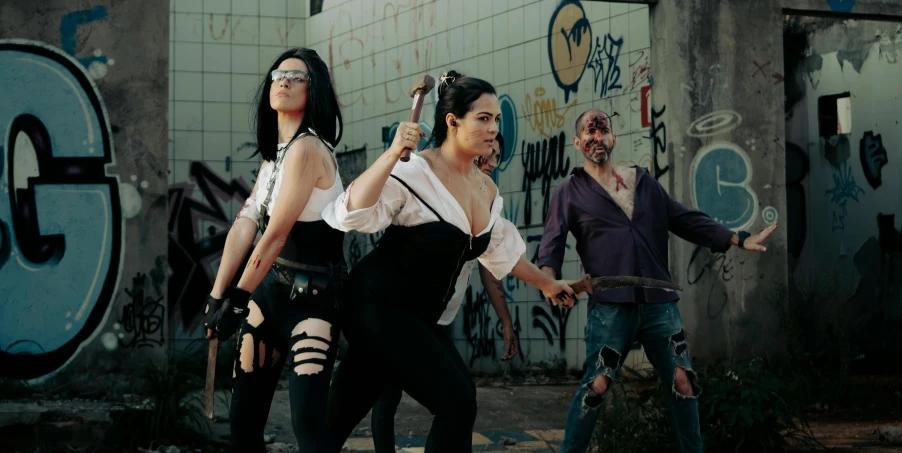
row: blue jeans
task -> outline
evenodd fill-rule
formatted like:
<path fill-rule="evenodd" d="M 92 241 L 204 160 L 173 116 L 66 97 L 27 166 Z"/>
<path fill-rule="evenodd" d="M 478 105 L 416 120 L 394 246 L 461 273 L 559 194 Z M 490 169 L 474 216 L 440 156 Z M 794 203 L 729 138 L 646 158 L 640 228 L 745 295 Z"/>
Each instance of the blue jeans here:
<path fill-rule="evenodd" d="M 561 453 L 585 452 L 591 440 L 604 396 L 593 391 L 591 386 L 597 376 L 602 375 L 615 380 L 630 347 L 636 340 L 640 341 L 649 360 L 662 379 L 671 379 L 670 406 L 670 417 L 681 452 L 703 452 L 699 420 L 697 398 L 701 391 L 691 365 L 686 337 L 676 303 L 660 303 L 656 304 L 596 304 L 589 312 L 585 329 L 586 357 L 581 384 L 571 403 Z M 693 391 L 693 396 L 687 396 L 678 392 L 673 382 L 677 366 L 685 370 Z"/>

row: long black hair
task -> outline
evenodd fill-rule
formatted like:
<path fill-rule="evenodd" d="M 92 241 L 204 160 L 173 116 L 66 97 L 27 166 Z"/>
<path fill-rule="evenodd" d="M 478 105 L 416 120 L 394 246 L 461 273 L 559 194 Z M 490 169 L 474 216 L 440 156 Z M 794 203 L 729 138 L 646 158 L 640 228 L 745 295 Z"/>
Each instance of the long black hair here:
<path fill-rule="evenodd" d="M 433 124 L 433 133 L 428 143 L 439 146 L 444 142 L 448 133 L 448 126 L 446 122 L 446 116 L 450 113 L 454 114 L 458 119 L 462 119 L 472 108 L 472 104 L 484 94 L 496 94 L 495 88 L 487 81 L 472 77 L 467 77 L 452 70 L 442 75 L 437 91 L 438 99 L 436 103 Z"/>
<path fill-rule="evenodd" d="M 499 141 L 499 153 L 497 159 L 497 160 L 500 166 L 501 161 L 503 161 L 505 150 L 505 144 L 504 139 L 500 131 L 496 134 L 495 140 Z"/>
<path fill-rule="evenodd" d="M 275 159 L 279 140 L 277 113 L 271 106 L 269 96 L 272 83 L 271 72 L 279 67 L 282 62 L 290 58 L 298 58 L 308 66 L 310 80 L 307 89 L 307 97 L 305 111 L 301 125 L 293 135 L 293 138 L 310 128 L 335 148 L 343 135 L 343 120 L 337 98 L 327 65 L 314 50 L 306 48 L 294 48 L 283 53 L 274 62 L 266 73 L 263 81 L 258 89 L 255 99 L 257 106 L 255 117 L 255 132 L 258 148 L 252 155 L 261 154 L 264 160 L 271 161 Z"/>

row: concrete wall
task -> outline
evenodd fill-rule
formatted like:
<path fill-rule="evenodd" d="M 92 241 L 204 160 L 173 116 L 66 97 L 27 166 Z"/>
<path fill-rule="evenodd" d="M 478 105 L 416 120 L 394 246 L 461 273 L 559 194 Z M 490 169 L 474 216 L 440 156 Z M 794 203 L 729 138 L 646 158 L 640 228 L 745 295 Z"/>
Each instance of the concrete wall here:
<path fill-rule="evenodd" d="M 782 7 L 795 11 L 809 13 L 833 13 L 839 15 L 843 14 L 866 15 L 902 16 L 902 4 L 894 0 L 782 0 Z"/>
<path fill-rule="evenodd" d="M 678 1 L 662 1 L 652 8 L 652 115 L 655 120 L 655 158 L 669 171 L 661 180 L 676 199 L 686 204 L 698 208 L 732 229 L 757 233 L 786 214 L 784 180 L 782 17 L 779 2 L 771 0 L 752 2 L 711 2 L 703 0 Z M 725 358 L 773 353 L 779 346 L 778 307 L 767 302 L 774 297 L 785 302 L 785 295 L 780 298 L 780 289 L 786 289 L 786 224 L 770 237 L 767 254 L 753 254 L 733 247 L 725 254 L 717 254 L 673 237 L 671 243 L 671 272 L 684 289 L 680 306 L 695 356 L 706 359 Z"/>
<path fill-rule="evenodd" d="M 792 152 L 792 162 L 787 162 L 787 169 L 796 183 L 788 195 L 789 208 L 798 212 L 790 244 L 790 262 L 794 277 L 804 279 L 829 278 L 835 286 L 835 300 L 841 302 L 852 300 L 838 329 L 850 332 L 853 355 L 878 360 L 880 356 L 897 355 L 902 345 L 896 328 L 902 321 L 902 261 L 901 222 L 893 216 L 902 211 L 902 168 L 899 164 L 902 154 L 897 144 L 902 143 L 902 107 L 899 103 L 902 87 L 902 20 L 892 22 L 803 17 L 798 19 L 800 34 L 792 36 L 793 46 L 809 48 L 808 58 L 794 54 L 786 60 L 798 74 L 787 88 L 790 93 L 787 118 L 787 160 Z M 848 92 L 851 105 L 851 131 L 837 135 L 835 125 L 829 133 L 820 126 L 818 105 L 824 97 Z"/>
<path fill-rule="evenodd" d="M 7 1 L 0 8 L 4 57 L 17 69 L 36 59 L 52 104 L 30 95 L 35 69 L 7 72 L 5 97 L 3 183 L 10 200 L 0 211 L 0 288 L 12 295 L 0 303 L 0 374 L 32 378 L 124 368 L 161 356 L 165 346 L 200 338 L 199 309 L 214 277 L 227 228 L 254 180 L 259 161 L 251 158 L 250 97 L 272 58 L 289 47 L 310 45 L 331 65 L 348 126 L 338 157 L 348 183 L 383 151 L 396 123 L 407 118 L 407 90 L 414 76 L 453 69 L 489 80 L 498 88 L 504 113 L 505 156 L 495 177 L 505 199 L 505 216 L 519 226 L 533 258 L 541 236 L 545 205 L 552 191 L 582 159 L 570 144 L 574 117 L 591 105 L 615 114 L 618 162 L 646 166 L 679 201 L 706 211 L 732 228 L 756 231 L 777 220 L 782 222 L 763 256 L 735 250 L 716 256 L 674 237 L 671 249 L 671 271 L 685 289 L 680 307 L 697 357 L 711 359 L 772 353 L 782 348 L 780 313 L 785 307 L 790 271 L 853 253 L 874 242 L 876 211 L 893 213 L 893 130 L 878 121 L 898 111 L 882 91 L 867 88 L 874 80 L 899 80 L 893 65 L 866 51 L 873 42 L 847 48 L 818 47 L 825 65 L 816 71 L 825 84 L 788 91 L 784 81 L 798 72 L 784 68 L 782 29 L 785 8 L 822 14 L 902 15 L 899 2 L 872 0 L 769 0 L 762 2 L 659 1 L 627 3 L 496 0 L 487 3 L 438 1 L 170 0 L 168 21 L 164 3 L 95 1 L 44 1 L 39 6 Z M 796 180 L 783 169 L 800 153 L 805 160 L 823 144 L 811 130 L 816 98 L 833 85 L 874 100 L 881 110 L 861 114 L 861 102 L 853 103 L 853 146 L 868 130 L 880 136 L 889 155 L 880 188 L 868 186 L 858 159 L 847 158 L 855 182 L 866 193 L 845 204 L 862 229 L 819 232 L 835 204 L 829 196 L 833 167 L 810 165 L 819 176 Z M 562 360 L 577 369 L 584 358 L 585 305 L 566 313 L 543 306 L 538 292 L 509 277 L 504 282 L 526 361 Z M 496 371 L 502 345 L 497 319 L 474 272 L 465 305 L 452 329 L 460 351 L 475 371 Z M 43 122 L 55 151 L 62 135 L 68 138 L 66 152 L 45 160 L 39 136 L 11 136 L 12 119 L 25 112 Z M 371 249 L 376 236 L 351 235 L 345 247 L 352 264 Z M 809 197 L 808 230 L 788 211 L 801 186 Z M 857 68 L 835 64 L 835 49 L 862 55 Z M 574 278 L 582 273 L 571 239 L 564 276 Z M 788 138 L 784 130 L 784 95 L 794 109 Z M 69 173 L 52 170 L 62 156 L 74 158 L 64 164 L 85 169 Z M 14 51 L 11 46 L 9 39 L 34 40 L 44 44 Z M 168 157 L 162 155 L 163 118 L 168 118 Z M 423 125 L 428 131 L 434 95 L 424 108 Z M 31 192 L 35 198 L 33 214 L 21 211 Z M 886 26 L 888 46 L 895 50 L 895 28 Z M 808 239 L 795 254 L 793 236 Z M 168 116 L 162 91 L 168 82 Z M 810 38 L 827 40 L 834 30 Z M 50 273 L 64 284 L 48 284 Z M 561 27 L 570 34 L 548 34 Z M 840 246 L 818 247 L 823 240 Z"/>
<path fill-rule="evenodd" d="M 0 214 L 0 378 L 22 378 L 46 384 L 101 388 L 113 391 L 128 382 L 114 376 L 163 358 L 170 339 L 167 333 L 165 246 L 167 171 L 165 152 L 168 22 L 166 5 L 159 2 L 98 0 L 92 1 L 61 0 L 36 2 L 3 2 L 0 6 L 0 119 L 2 192 Z"/>

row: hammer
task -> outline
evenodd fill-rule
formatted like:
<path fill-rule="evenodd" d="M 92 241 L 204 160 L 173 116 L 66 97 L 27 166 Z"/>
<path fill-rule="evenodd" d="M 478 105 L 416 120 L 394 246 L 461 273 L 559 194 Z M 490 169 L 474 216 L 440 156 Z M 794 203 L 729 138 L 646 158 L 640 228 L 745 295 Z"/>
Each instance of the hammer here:
<path fill-rule="evenodd" d="M 420 115 L 424 98 L 435 86 L 435 79 L 429 75 L 425 75 L 422 79 L 417 80 L 411 87 L 408 93 L 413 99 L 413 104 L 409 119 L 409 122 L 415 123 L 419 122 Z M 408 162 L 410 159 L 410 149 L 405 149 L 402 153 L 400 159 L 403 162 Z"/>

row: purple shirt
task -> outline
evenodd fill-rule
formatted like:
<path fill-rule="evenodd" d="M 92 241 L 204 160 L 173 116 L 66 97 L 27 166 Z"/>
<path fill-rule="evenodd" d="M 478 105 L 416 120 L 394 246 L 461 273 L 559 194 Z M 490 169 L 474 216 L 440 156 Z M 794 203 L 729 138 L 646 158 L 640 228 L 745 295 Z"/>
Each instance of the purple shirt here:
<path fill-rule="evenodd" d="M 670 282 L 671 278 L 668 268 L 668 246 L 669 232 L 696 244 L 710 248 L 714 252 L 725 252 L 729 247 L 733 232 L 700 211 L 687 208 L 673 199 L 646 169 L 637 167 L 634 213 L 631 221 L 602 186 L 579 166 L 571 172 L 571 178 L 556 188 L 552 196 L 539 251 L 537 266 L 550 266 L 560 275 L 568 230 L 576 238 L 576 250 L 587 273 L 592 276 L 642 276 Z M 617 288 L 590 295 L 589 308 L 598 303 L 668 302 L 678 300 L 679 293 L 656 289 Z"/>

